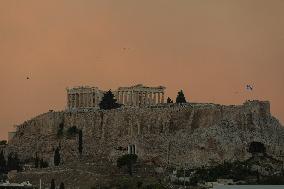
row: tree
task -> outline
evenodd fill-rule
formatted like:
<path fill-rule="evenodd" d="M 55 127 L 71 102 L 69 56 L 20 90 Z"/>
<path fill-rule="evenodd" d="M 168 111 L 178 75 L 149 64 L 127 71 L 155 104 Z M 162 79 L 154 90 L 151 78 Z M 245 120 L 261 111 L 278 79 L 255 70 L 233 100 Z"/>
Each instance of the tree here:
<path fill-rule="evenodd" d="M 17 154 L 15 153 L 11 153 L 8 155 L 7 168 L 9 170 L 18 170 L 19 172 L 20 168 L 20 161 Z"/>
<path fill-rule="evenodd" d="M 169 96 L 167 99 L 167 103 L 173 103 L 173 101 Z"/>
<path fill-rule="evenodd" d="M 58 137 L 62 137 L 63 135 L 64 126 L 64 122 L 61 122 L 59 125 L 58 132 L 57 130 L 57 135 Z"/>
<path fill-rule="evenodd" d="M 176 99 L 176 103 L 186 103 L 186 100 L 182 89 L 181 91 L 179 91 L 177 96 Z"/>
<path fill-rule="evenodd" d="M 69 127 L 67 131 L 67 135 L 73 137 L 77 134 L 79 130 L 78 130 L 76 126 L 71 126 L 73 127 Z"/>
<path fill-rule="evenodd" d="M 54 165 L 57 166 L 59 165 L 61 160 L 60 155 L 60 149 L 57 147 L 54 154 Z"/>
<path fill-rule="evenodd" d="M 263 143 L 259 142 L 254 142 L 256 141 L 252 142 L 251 142 L 249 146 L 248 152 L 252 154 L 260 153 L 264 154 L 266 153 L 266 149 Z"/>
<path fill-rule="evenodd" d="M 132 175 L 132 172 L 133 164 L 135 164 L 137 160 L 138 156 L 135 154 L 127 154 L 125 155 L 124 155 L 118 158 L 117 161 L 117 166 L 120 168 L 124 166 L 127 166 L 129 175 L 133 176 Z"/>
<path fill-rule="evenodd" d="M 61 182 L 60 185 L 59 189 L 65 189 L 65 187 L 63 182 Z"/>
<path fill-rule="evenodd" d="M 79 139 L 78 141 L 79 143 L 78 149 L 80 154 L 81 155 L 82 155 L 83 147 L 83 138 L 82 140 L 83 136 L 82 130 L 79 130 L 79 137 L 78 135 Z"/>
<path fill-rule="evenodd" d="M 47 168 L 48 167 L 48 163 L 42 159 L 40 161 L 40 168 Z"/>
<path fill-rule="evenodd" d="M 5 140 L 1 140 L 0 143 L 0 145 L 7 145 L 7 141 Z"/>
<path fill-rule="evenodd" d="M 53 178 L 51 181 L 50 189 L 55 189 L 55 182 Z"/>
<path fill-rule="evenodd" d="M 3 149 L 0 154 L 0 174 L 5 172 L 6 170 L 6 160 L 5 159 Z"/>
<path fill-rule="evenodd" d="M 101 102 L 99 104 L 100 109 L 108 110 L 111 109 L 119 108 L 121 105 L 116 102 L 117 101 L 114 97 L 113 93 L 112 93 L 110 89 L 108 92 L 106 92 L 102 98 Z"/>
<path fill-rule="evenodd" d="M 38 155 L 36 153 L 35 162 L 35 168 L 38 168 L 39 166 L 40 161 Z"/>

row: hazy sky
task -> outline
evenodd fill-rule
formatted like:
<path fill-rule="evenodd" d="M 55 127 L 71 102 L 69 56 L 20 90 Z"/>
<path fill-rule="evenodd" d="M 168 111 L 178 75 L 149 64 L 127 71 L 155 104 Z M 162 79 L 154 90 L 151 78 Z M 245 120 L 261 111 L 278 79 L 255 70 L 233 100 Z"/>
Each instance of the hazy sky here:
<path fill-rule="evenodd" d="M 65 108 L 66 100 L 66 86 L 85 85 L 97 86 L 104 90 L 141 83 L 151 86 L 163 85 L 167 87 L 166 96 L 175 97 L 178 90 L 183 89 L 189 101 L 200 102 L 210 102 L 226 104 L 241 104 L 247 99 L 270 100 L 272 112 L 283 124 L 284 120 L 284 0 L 48 0 L 44 1 L 34 0 L 0 0 L 0 138 L 6 138 L 8 130 L 13 130 L 13 125 L 18 124 L 50 109 L 61 110 Z M 254 91 L 250 93 L 245 90 L 246 83 L 254 85 Z M 25 80 L 28 75 L 31 79 Z"/>

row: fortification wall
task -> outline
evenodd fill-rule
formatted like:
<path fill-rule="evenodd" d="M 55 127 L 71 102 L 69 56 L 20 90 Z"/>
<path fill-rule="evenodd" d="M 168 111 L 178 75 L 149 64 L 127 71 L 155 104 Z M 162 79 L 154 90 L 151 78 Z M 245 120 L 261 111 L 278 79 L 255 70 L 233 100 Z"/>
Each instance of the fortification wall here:
<path fill-rule="evenodd" d="M 246 148 L 251 141 L 258 141 L 263 142 L 266 146 L 268 151 L 271 155 L 279 157 L 281 152 L 284 148 L 284 130 L 276 119 L 270 115 L 270 111 L 269 102 L 251 101 L 238 106 L 228 106 L 212 104 L 188 104 L 178 105 L 174 104 L 168 105 L 139 108 L 135 107 L 123 108 L 106 111 L 98 110 L 90 112 L 49 112 L 28 121 L 19 126 L 16 135 L 10 143 L 8 147 L 10 151 L 16 151 L 24 160 L 35 156 L 35 154 L 51 162 L 56 148 L 60 147 L 61 155 L 64 161 L 69 161 L 79 158 L 78 147 L 78 136 L 72 137 L 65 135 L 59 138 L 57 135 L 60 123 L 64 125 L 65 132 L 69 127 L 75 126 L 83 131 L 83 157 L 95 161 L 102 158 L 115 162 L 118 156 L 127 153 L 127 148 L 129 144 L 135 144 L 139 158 L 154 161 L 159 164 L 164 164 L 168 163 L 176 165 L 184 163 L 191 167 L 213 164 L 226 160 L 246 159 L 250 155 Z"/>

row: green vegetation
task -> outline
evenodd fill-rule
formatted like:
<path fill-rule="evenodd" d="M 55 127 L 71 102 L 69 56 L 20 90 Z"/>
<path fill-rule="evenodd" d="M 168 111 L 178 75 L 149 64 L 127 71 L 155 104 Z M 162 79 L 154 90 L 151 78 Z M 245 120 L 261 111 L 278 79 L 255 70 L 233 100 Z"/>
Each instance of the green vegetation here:
<path fill-rule="evenodd" d="M 110 183 L 98 184 L 95 186 L 91 187 L 91 189 L 109 189 L 113 188 L 120 189 L 166 189 L 166 187 L 162 185 L 162 184 L 160 181 L 153 177 L 147 178 L 143 178 L 131 177 L 123 176 L 121 177 L 113 178 Z"/>
<path fill-rule="evenodd" d="M 118 158 L 117 161 L 117 166 L 120 168 L 124 167 L 122 166 L 127 166 L 129 175 L 132 175 L 133 163 L 134 165 L 137 161 L 138 156 L 135 154 L 128 154 L 124 155 Z"/>
<path fill-rule="evenodd" d="M 51 181 L 50 189 L 55 189 L 55 182 L 53 178 Z"/>
<path fill-rule="evenodd" d="M 20 161 L 17 154 L 15 153 L 10 153 L 8 156 L 7 166 L 7 170 L 15 170 L 19 171 L 21 170 Z"/>
<path fill-rule="evenodd" d="M 251 142 L 249 146 L 248 152 L 252 154 L 260 153 L 264 154 L 266 153 L 266 149 L 263 143 L 259 142 Z"/>
<path fill-rule="evenodd" d="M 74 137 L 79 131 L 76 126 L 71 126 L 73 127 L 69 127 L 67 131 L 67 135 L 71 137 Z"/>
<path fill-rule="evenodd" d="M 0 173 L 4 173 L 6 170 L 6 161 L 4 156 L 4 152 L 2 151 L 1 150 L 0 157 Z"/>
<path fill-rule="evenodd" d="M 7 145 L 7 141 L 5 140 L 1 140 L 0 143 L 0 145 Z"/>
<path fill-rule="evenodd" d="M 199 182 L 201 181 L 205 181 L 210 182 L 215 181 L 220 178 L 228 179 L 232 179 L 236 181 L 241 180 L 246 180 L 244 179 L 250 176 L 257 176 L 257 173 L 251 171 L 249 165 L 244 162 L 237 161 L 232 163 L 226 162 L 222 164 L 213 167 L 205 168 L 201 168 L 197 169 L 190 182 L 190 184 L 195 185 Z"/>
<path fill-rule="evenodd" d="M 62 182 L 61 181 L 59 188 L 60 189 L 65 189 L 64 183 Z"/>
<path fill-rule="evenodd" d="M 181 91 L 179 91 L 177 96 L 176 99 L 176 103 L 186 103 L 186 100 L 182 89 Z"/>
<path fill-rule="evenodd" d="M 64 122 L 61 122 L 59 125 L 58 132 L 57 130 L 57 135 L 58 137 L 62 137 L 64 133 L 63 130 L 64 132 Z"/>
<path fill-rule="evenodd" d="M 57 166 L 59 165 L 61 160 L 60 155 L 60 149 L 57 147 L 54 154 L 54 165 Z"/>
<path fill-rule="evenodd" d="M 47 162 L 42 159 L 41 158 L 40 164 L 40 168 L 47 168 L 48 166 L 48 162 Z"/>
<path fill-rule="evenodd" d="M 36 153 L 36 156 L 34 160 L 35 166 L 35 168 L 38 168 L 39 167 L 39 163 L 40 161 L 38 155 Z"/>
<path fill-rule="evenodd" d="M 78 144 L 79 142 L 78 147 L 78 148 L 80 155 L 82 155 L 83 149 L 83 135 L 82 130 L 79 130 L 79 135 L 78 138 L 79 136 Z"/>
<path fill-rule="evenodd" d="M 265 185 L 284 185 L 284 176 L 270 176 L 265 178 L 264 178 L 260 180 L 258 184 Z"/>
<path fill-rule="evenodd" d="M 117 101 L 114 97 L 113 93 L 112 93 L 110 89 L 108 92 L 106 92 L 102 98 L 101 102 L 99 104 L 100 109 L 108 110 L 111 109 L 119 108 L 121 105 L 116 102 Z"/>

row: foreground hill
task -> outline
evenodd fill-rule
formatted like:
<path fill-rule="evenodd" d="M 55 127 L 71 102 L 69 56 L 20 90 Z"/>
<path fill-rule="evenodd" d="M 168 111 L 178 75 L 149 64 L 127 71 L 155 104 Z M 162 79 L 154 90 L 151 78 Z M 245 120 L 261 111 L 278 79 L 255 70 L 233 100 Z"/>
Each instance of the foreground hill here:
<path fill-rule="evenodd" d="M 7 150 L 11 152 L 16 152 L 23 161 L 39 156 L 52 165 L 55 149 L 59 148 L 63 162 L 73 161 L 80 158 L 99 159 L 103 158 L 115 164 L 118 157 L 128 152 L 128 147 L 135 151 L 140 160 L 151 161 L 158 165 L 165 165 L 195 167 L 217 164 L 224 161 L 247 160 L 251 155 L 247 150 L 250 143 L 256 141 L 264 144 L 268 154 L 277 159 L 281 159 L 284 152 L 284 129 L 277 120 L 270 113 L 270 102 L 256 101 L 249 101 L 237 106 L 233 105 L 228 106 L 215 104 L 168 104 L 157 106 L 138 108 L 133 107 L 116 109 L 107 111 L 98 110 L 86 112 L 48 112 L 23 123 L 19 125 L 15 136 L 9 143 Z M 78 149 L 78 130 L 82 130 L 83 136 L 83 152 L 81 156 Z"/>

